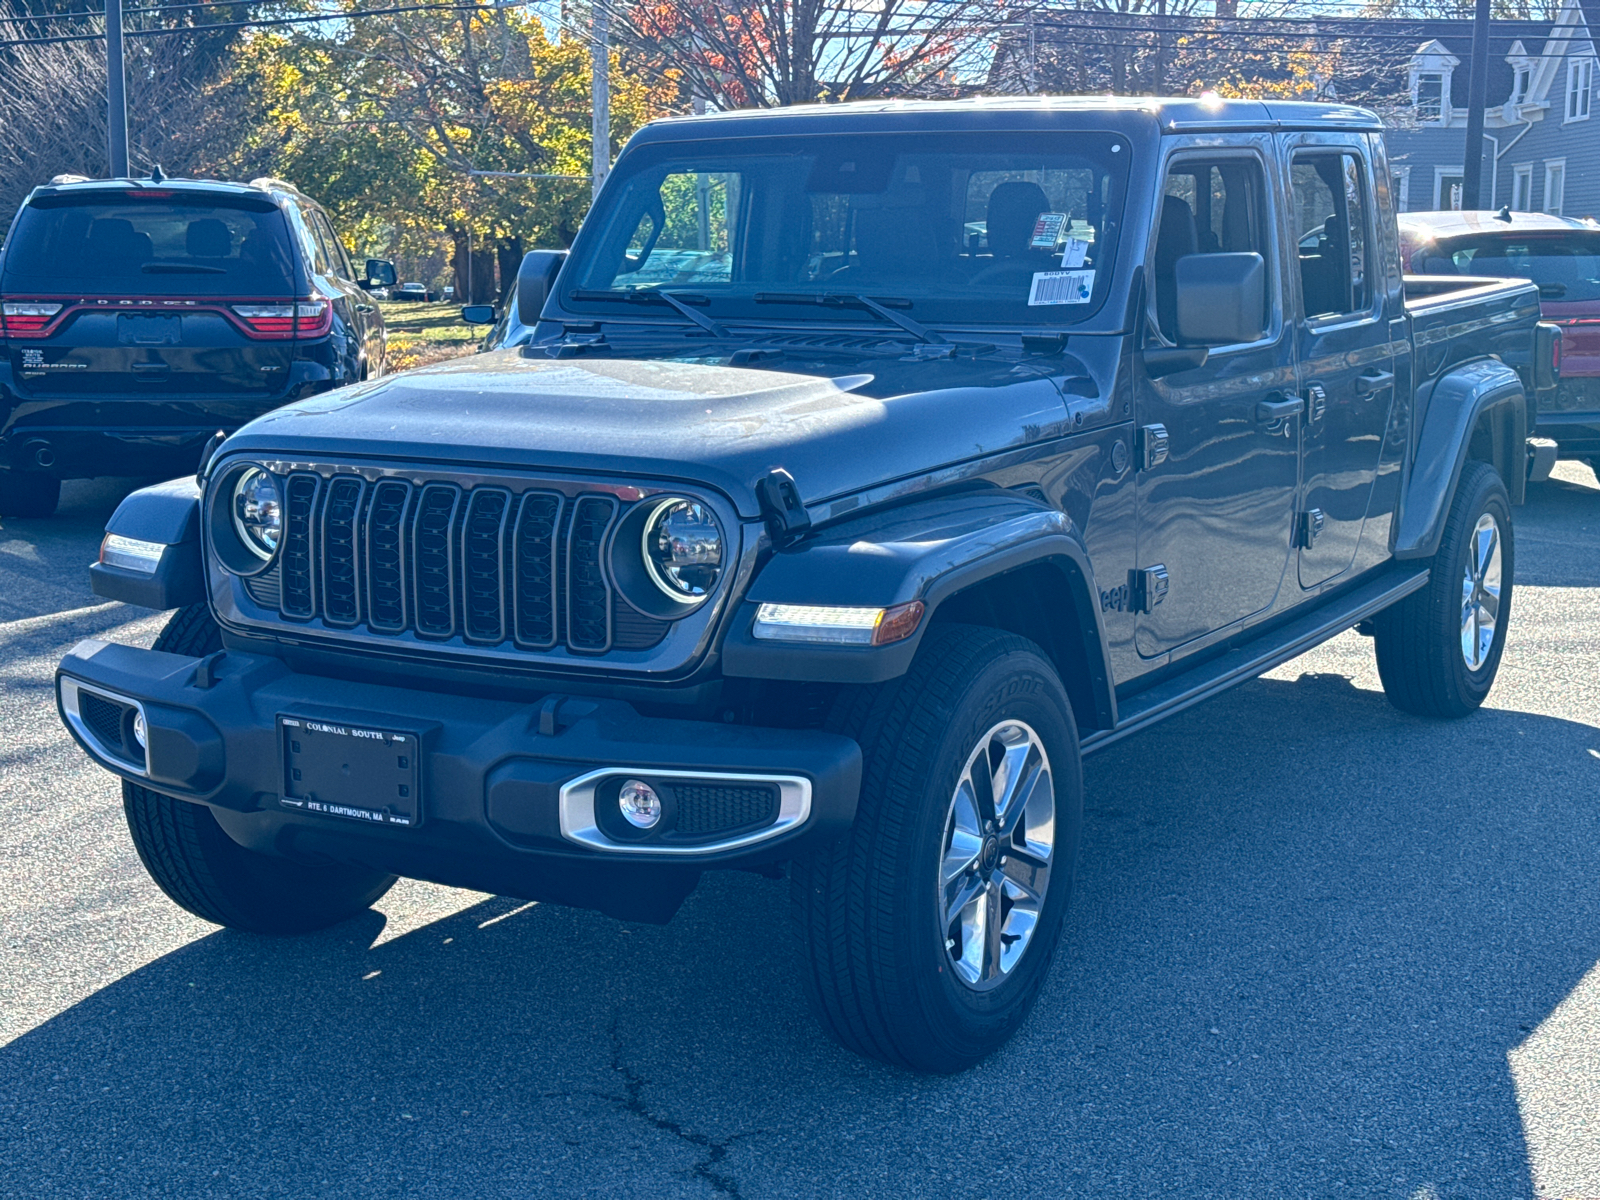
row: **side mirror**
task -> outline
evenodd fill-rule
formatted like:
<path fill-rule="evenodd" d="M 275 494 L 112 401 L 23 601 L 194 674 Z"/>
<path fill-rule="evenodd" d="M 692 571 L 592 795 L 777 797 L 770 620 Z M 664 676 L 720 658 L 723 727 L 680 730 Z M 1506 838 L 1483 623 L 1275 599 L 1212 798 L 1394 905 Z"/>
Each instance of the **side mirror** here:
<path fill-rule="evenodd" d="M 1265 263 L 1261 255 L 1253 252 L 1186 255 L 1175 263 L 1176 322 L 1179 344 L 1191 346 L 1220 346 L 1256 342 L 1266 335 L 1269 324 Z"/>
<path fill-rule="evenodd" d="M 567 251 L 533 250 L 525 255 L 517 275 L 515 300 L 517 320 L 523 325 L 531 328 L 537 324 L 547 299 L 554 292 L 558 276 L 567 255 Z"/>
<path fill-rule="evenodd" d="M 397 281 L 397 273 L 393 263 L 385 260 L 366 259 L 366 287 L 380 287 L 393 286 Z"/>
<path fill-rule="evenodd" d="M 496 308 L 491 305 L 468 305 L 461 308 L 461 316 L 465 323 L 475 325 L 493 325 L 497 318 Z"/>

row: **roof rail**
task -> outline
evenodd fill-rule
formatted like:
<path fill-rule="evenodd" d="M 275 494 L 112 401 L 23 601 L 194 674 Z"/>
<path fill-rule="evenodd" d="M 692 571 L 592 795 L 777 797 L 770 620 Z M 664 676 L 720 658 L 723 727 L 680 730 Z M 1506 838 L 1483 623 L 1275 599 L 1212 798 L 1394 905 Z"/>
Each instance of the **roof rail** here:
<path fill-rule="evenodd" d="M 90 178 L 84 175 L 67 173 L 53 176 L 49 181 L 49 185 L 58 185 L 90 182 Z"/>
<path fill-rule="evenodd" d="M 264 176 L 251 180 L 249 186 L 264 190 L 285 190 L 299 194 L 299 190 L 294 184 L 277 178 Z"/>

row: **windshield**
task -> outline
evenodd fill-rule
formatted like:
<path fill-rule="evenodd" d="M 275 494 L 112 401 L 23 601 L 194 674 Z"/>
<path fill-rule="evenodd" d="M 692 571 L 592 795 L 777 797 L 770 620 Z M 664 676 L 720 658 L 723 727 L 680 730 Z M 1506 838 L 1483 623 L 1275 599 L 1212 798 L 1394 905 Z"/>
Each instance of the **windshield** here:
<path fill-rule="evenodd" d="M 283 297 L 295 294 L 293 261 L 285 217 L 270 200 L 230 199 L 211 195 L 186 196 L 172 191 L 152 198 L 93 195 L 41 198 L 24 207 L 12 232 L 0 287 L 9 292 L 99 295 L 223 295 L 235 297 Z"/>
<path fill-rule="evenodd" d="M 563 279 L 562 307 L 582 312 L 617 311 L 617 302 L 641 291 L 666 290 L 711 318 L 793 319 L 815 313 L 819 297 L 864 297 L 921 322 L 976 324 L 1058 324 L 1081 320 L 1099 308 L 1107 290 L 1130 154 L 1126 140 L 1113 134 L 842 134 L 836 136 L 745 140 L 647 146 L 623 157 Z M 830 305 L 828 319 L 884 324 L 867 304 Z"/>
<path fill-rule="evenodd" d="M 1413 269 L 1425 274 L 1453 274 L 1525 278 L 1540 286 L 1541 298 L 1567 302 L 1600 300 L 1600 231 L 1575 230 L 1544 234 L 1509 235 L 1498 234 L 1472 238 L 1453 239 L 1438 246 L 1419 248 L 1413 255 Z"/>

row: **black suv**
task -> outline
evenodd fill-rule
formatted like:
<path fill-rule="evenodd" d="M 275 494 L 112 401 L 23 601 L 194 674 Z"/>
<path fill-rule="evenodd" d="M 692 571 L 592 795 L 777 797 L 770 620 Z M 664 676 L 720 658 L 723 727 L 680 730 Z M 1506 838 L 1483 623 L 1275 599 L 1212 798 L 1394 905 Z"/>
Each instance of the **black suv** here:
<path fill-rule="evenodd" d="M 0 516 L 44 516 L 54 511 L 62 478 L 133 474 L 170 475 L 193 470 L 206 440 L 219 429 L 230 431 L 282 403 L 383 373 L 385 326 L 367 288 L 394 283 L 393 265 L 370 258 L 358 274 L 324 210 L 289 184 L 263 178 L 248 184 L 172 179 L 95 181 L 60 177 L 29 194 L 0 249 Z"/>

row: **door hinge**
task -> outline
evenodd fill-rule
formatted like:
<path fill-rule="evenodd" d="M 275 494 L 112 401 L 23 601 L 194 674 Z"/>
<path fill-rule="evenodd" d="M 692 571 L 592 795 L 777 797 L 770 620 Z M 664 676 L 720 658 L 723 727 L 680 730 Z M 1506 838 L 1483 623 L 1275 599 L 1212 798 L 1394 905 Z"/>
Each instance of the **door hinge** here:
<path fill-rule="evenodd" d="M 1311 384 L 1307 389 L 1306 396 L 1308 407 L 1308 421 L 1312 423 L 1318 422 L 1324 417 L 1327 406 L 1327 394 L 1325 388 L 1319 384 Z"/>
<path fill-rule="evenodd" d="M 1169 589 L 1169 574 L 1164 564 L 1157 564 L 1150 567 L 1131 570 L 1129 574 L 1129 610 L 1136 613 L 1149 613 L 1165 599 Z"/>
<path fill-rule="evenodd" d="M 1169 449 L 1169 435 L 1166 427 L 1161 424 L 1152 424 L 1139 428 L 1137 436 L 1137 445 L 1140 470 L 1148 470 L 1167 460 Z"/>
<path fill-rule="evenodd" d="M 1298 513 L 1296 519 L 1295 546 L 1301 549 L 1309 549 L 1313 547 L 1316 539 L 1323 530 L 1325 523 L 1325 514 L 1317 507 Z"/>

